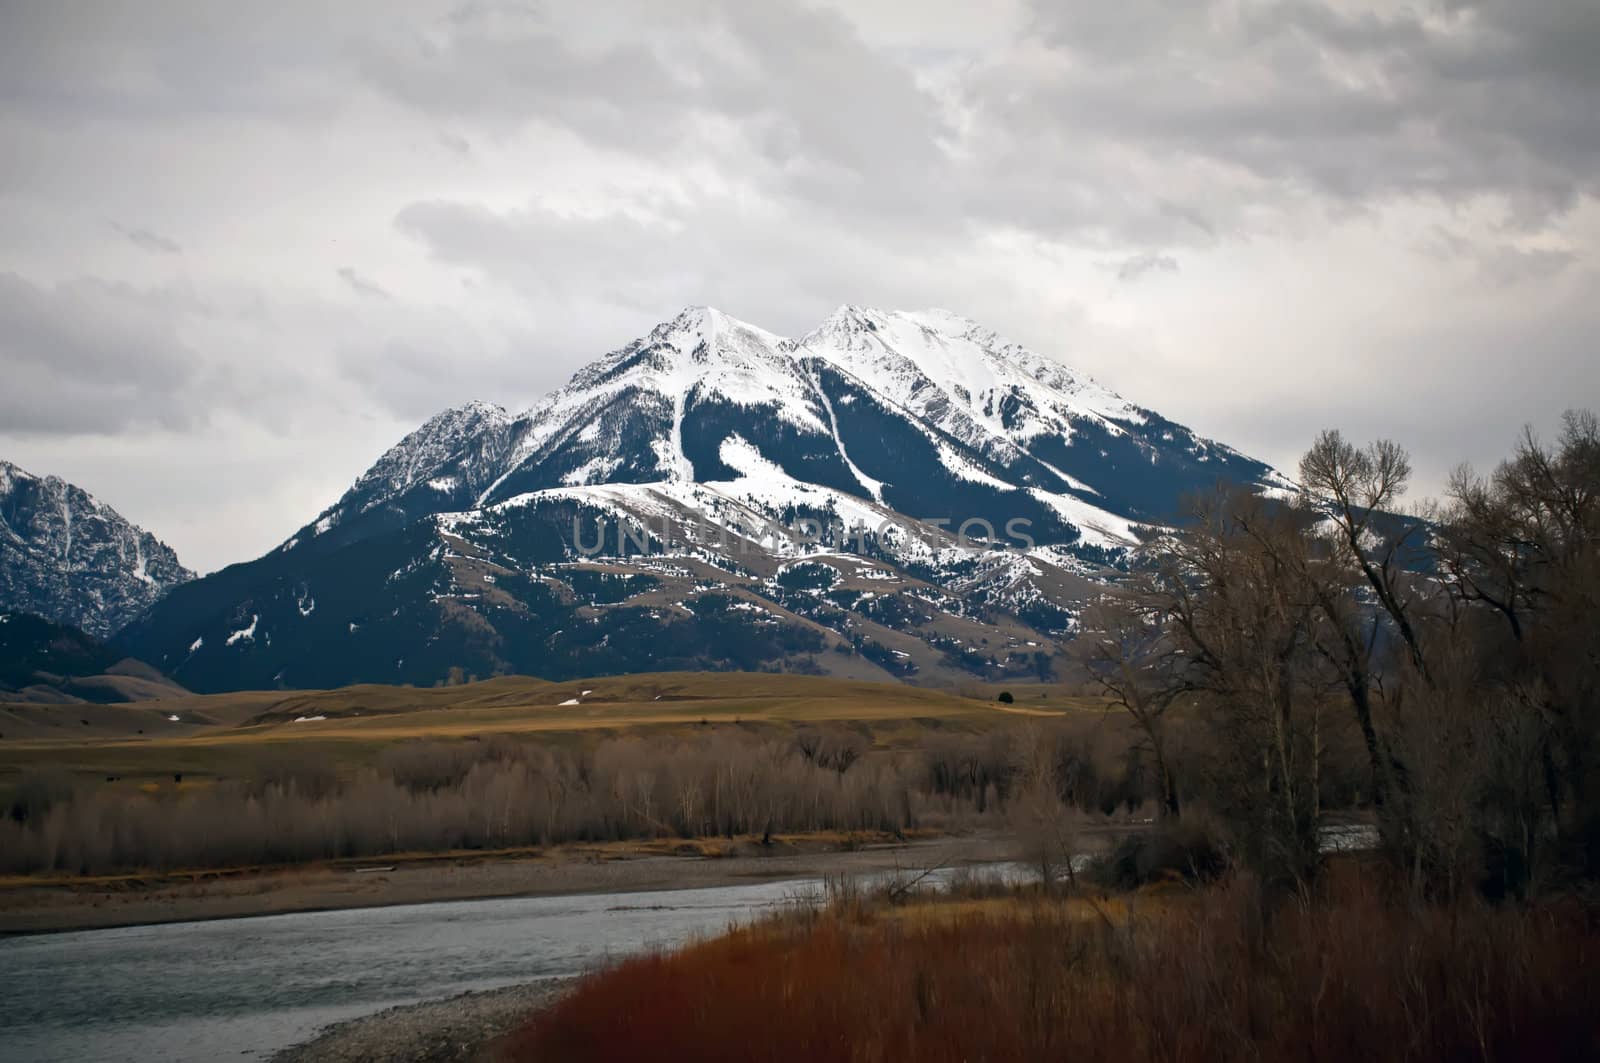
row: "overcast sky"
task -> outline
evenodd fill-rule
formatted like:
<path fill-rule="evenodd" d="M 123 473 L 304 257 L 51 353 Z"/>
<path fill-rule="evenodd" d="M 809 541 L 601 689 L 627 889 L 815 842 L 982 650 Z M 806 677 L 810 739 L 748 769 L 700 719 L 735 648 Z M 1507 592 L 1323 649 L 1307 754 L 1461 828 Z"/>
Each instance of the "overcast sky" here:
<path fill-rule="evenodd" d="M 0 0 L 0 457 L 88 488 L 206 570 L 261 554 L 329 503 L 386 447 L 440 408 L 476 397 L 523 408 L 584 364 L 697 302 L 792 336 L 844 303 L 955 310 L 1101 379 L 1135 401 L 1290 470 L 1317 428 L 1395 437 L 1414 451 L 1421 494 L 1436 490 L 1456 462 L 1492 465 L 1525 422 L 1549 429 L 1566 406 L 1600 406 L 1600 5 L 1591 0 L 1442 0 L 1436 3 L 950 0 L 547 2 L 352 0 L 259 4 Z"/>

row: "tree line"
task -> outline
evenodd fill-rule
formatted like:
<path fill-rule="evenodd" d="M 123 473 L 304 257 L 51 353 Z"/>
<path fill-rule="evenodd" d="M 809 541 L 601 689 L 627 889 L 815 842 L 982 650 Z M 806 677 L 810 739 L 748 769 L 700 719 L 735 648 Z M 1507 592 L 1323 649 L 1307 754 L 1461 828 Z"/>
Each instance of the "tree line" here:
<path fill-rule="evenodd" d="M 1300 492 L 1259 493 L 1223 486 L 1191 501 L 1178 528 L 1147 533 L 1126 584 L 1085 611 L 1072 652 L 1095 682 L 1134 722 L 1159 783 L 1161 813 L 1170 820 L 1187 815 L 1186 794 L 1203 790 L 1207 813 L 1223 823 L 1237 857 L 1274 883 L 1303 884 L 1317 873 L 1330 743 L 1342 730 L 1359 736 L 1359 802 L 1375 812 L 1382 852 L 1417 892 L 1437 896 L 1525 894 L 1600 872 L 1600 552 L 1600 423 L 1591 412 L 1570 412 L 1552 444 L 1526 430 L 1509 458 L 1485 476 L 1463 466 L 1450 477 L 1445 499 L 1404 508 L 1412 468 L 1405 449 L 1387 440 L 1358 446 L 1334 430 L 1321 434 L 1299 464 Z M 1173 749 L 1174 721 L 1200 720 L 1210 736 L 1202 757 L 1183 757 Z"/>
<path fill-rule="evenodd" d="M 278 864 L 409 852 L 507 848 L 636 839 L 770 836 L 779 832 L 895 832 L 1000 824 L 1015 778 L 1016 744 L 1011 732 L 927 734 L 895 749 L 876 748 L 870 733 L 840 725 L 756 734 L 738 727 L 673 736 L 612 738 L 572 747 L 500 736 L 483 740 L 410 740 L 380 750 L 374 763 L 354 769 L 298 756 L 264 757 L 248 777 L 137 794 L 47 770 L 22 778 L 0 823 L 0 871 L 86 873 Z M 1083 791 L 1083 805 L 1113 811 L 1145 802 L 1141 771 L 1125 758 L 1126 738 L 1114 734 L 1099 743 L 1082 739 L 1073 749 L 1095 784 Z"/>

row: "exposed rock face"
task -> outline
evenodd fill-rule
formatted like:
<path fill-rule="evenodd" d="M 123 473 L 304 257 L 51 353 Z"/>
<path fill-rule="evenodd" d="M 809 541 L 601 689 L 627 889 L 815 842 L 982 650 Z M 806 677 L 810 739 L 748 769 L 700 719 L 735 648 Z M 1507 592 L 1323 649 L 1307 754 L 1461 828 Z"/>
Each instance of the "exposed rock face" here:
<path fill-rule="evenodd" d="M 53 476 L 40 477 L 0 460 L 0 609 L 17 610 L 75 626 L 100 639 L 111 635 L 177 585 L 195 576 L 180 564 L 173 550 L 80 488 Z"/>

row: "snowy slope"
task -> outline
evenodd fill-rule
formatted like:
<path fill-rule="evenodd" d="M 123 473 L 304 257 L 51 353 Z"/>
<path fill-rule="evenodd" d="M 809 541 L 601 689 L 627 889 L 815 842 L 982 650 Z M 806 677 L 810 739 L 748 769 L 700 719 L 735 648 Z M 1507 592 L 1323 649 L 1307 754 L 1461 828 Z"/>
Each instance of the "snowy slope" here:
<path fill-rule="evenodd" d="M 917 518 L 983 516 L 1014 512 L 1039 525 L 1049 541 L 1113 548 L 1131 541 L 1131 523 L 1167 519 L 1181 494 L 1221 477 L 1271 484 L 1272 470 L 1135 405 L 1081 374 L 947 311 L 898 312 L 846 306 L 798 341 L 784 338 L 708 307 L 693 307 L 576 373 L 568 384 L 519 416 L 481 403 L 443 412 L 384 455 L 342 498 L 283 546 L 339 546 L 427 515 L 501 502 L 537 490 L 611 483 L 722 482 L 740 475 L 726 459 L 725 444 L 735 437 L 788 480 L 903 508 Z M 943 514 L 938 508 L 952 502 L 966 512 Z"/>
<path fill-rule="evenodd" d="M 710 308 L 692 306 L 639 339 L 578 372 L 568 384 L 522 416 L 506 468 L 478 501 L 488 503 L 546 487 L 612 482 L 690 481 L 718 474 L 714 423 L 767 424 L 771 439 L 838 463 L 826 424 L 827 411 L 782 338 Z"/>
<path fill-rule="evenodd" d="M 1247 483 L 1277 483 L 1270 469 L 1136 405 L 1085 375 L 1002 337 L 990 329 L 945 310 L 899 312 L 846 305 L 793 345 L 797 357 L 819 359 L 848 373 L 878 395 L 1014 473 L 1012 482 L 1077 500 L 1059 505 L 1066 512 L 1087 506 L 1126 518 L 1161 519 L 1161 502 L 1175 502 L 1177 481 L 1199 482 L 1225 476 Z M 1159 482 L 1153 490 L 1139 486 Z"/>
<path fill-rule="evenodd" d="M 826 359 L 916 415 L 947 428 L 964 441 L 980 446 L 1005 441 L 1021 444 L 1047 433 L 1071 434 L 1073 421 L 1089 417 L 1116 428 L 1123 422 L 1143 423 L 1143 412 L 1108 389 L 1062 365 L 999 338 L 996 333 L 948 311 L 901 312 L 843 306 L 815 330 L 796 342 L 797 352 Z"/>

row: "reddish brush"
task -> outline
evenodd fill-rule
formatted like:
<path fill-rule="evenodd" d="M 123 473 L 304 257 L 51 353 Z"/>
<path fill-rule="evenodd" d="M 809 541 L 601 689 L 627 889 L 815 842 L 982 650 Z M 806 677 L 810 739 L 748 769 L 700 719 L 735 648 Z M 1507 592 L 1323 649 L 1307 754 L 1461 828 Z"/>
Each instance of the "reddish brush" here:
<path fill-rule="evenodd" d="M 1415 910 L 1390 906 L 1369 889 L 1348 885 L 1307 905 L 1291 904 L 1264 921 L 1248 889 L 1219 888 L 1193 904 L 1172 905 L 1119 922 L 1085 920 L 1059 905 L 1019 905 L 1001 917 L 858 923 L 834 917 L 743 930 L 671 955 L 636 958 L 594 977 L 507 1042 L 506 1058 L 574 1063 L 660 1059 L 803 1061 L 993 1061 L 1071 1058 L 1099 1060 L 1578 1060 L 1600 1054 L 1600 969 L 1595 926 L 1575 908 Z"/>

